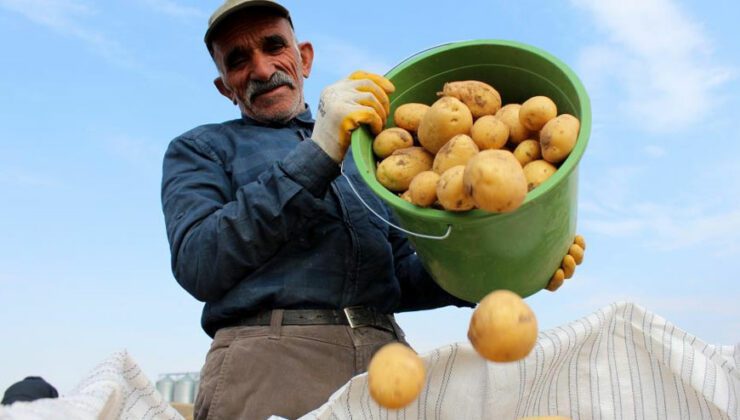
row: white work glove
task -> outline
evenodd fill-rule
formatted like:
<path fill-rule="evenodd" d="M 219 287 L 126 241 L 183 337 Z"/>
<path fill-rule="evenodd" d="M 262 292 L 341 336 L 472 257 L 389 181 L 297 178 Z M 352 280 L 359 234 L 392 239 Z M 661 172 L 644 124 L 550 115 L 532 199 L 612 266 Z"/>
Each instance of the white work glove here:
<path fill-rule="evenodd" d="M 390 111 L 390 104 L 388 95 L 396 89 L 389 80 L 379 75 L 360 71 L 356 71 L 347 78 L 339 81 L 325 88 L 322 92 L 318 108 L 318 113 L 311 138 L 337 163 L 342 161 L 349 145 L 352 131 L 358 128 L 360 124 L 368 124 L 375 136 L 382 131 L 387 117 Z"/>

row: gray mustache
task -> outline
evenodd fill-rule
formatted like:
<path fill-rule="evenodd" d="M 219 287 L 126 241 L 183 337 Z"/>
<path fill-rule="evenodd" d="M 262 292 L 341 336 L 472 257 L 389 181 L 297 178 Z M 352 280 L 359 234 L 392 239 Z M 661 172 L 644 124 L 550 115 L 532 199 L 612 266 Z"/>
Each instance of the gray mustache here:
<path fill-rule="evenodd" d="M 266 81 L 254 80 L 250 80 L 245 91 L 245 95 L 251 102 L 254 98 L 256 96 L 281 86 L 286 85 L 293 89 L 295 88 L 293 81 L 288 74 L 282 71 L 278 70 Z"/>

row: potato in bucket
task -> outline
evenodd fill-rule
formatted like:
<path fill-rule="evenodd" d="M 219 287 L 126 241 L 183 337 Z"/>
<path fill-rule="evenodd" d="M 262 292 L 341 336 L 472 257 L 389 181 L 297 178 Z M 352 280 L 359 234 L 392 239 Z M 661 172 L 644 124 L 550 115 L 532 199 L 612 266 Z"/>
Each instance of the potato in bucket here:
<path fill-rule="evenodd" d="M 547 96 L 557 104 L 558 112 L 575 116 L 581 121 L 576 142 L 571 152 L 547 182 L 529 192 L 516 210 L 508 213 L 493 213 L 477 209 L 461 212 L 451 212 L 432 207 L 415 206 L 381 185 L 376 177 L 375 157 L 372 151 L 372 133 L 366 128 L 357 129 L 352 136 L 351 150 L 361 178 L 375 193 L 389 205 L 401 227 L 410 232 L 427 236 L 408 235 L 426 269 L 443 289 L 462 299 L 476 303 L 493 290 L 507 289 L 525 297 L 543 289 L 548 283 L 574 240 L 577 216 L 578 164 L 587 145 L 591 122 L 588 96 L 576 75 L 560 60 L 546 52 L 531 46 L 511 41 L 491 40 L 477 40 L 447 44 L 424 51 L 399 64 L 386 75 L 397 89 L 391 97 L 391 112 L 406 103 L 435 104 L 437 93 L 446 82 L 477 80 L 494 87 L 505 103 L 522 103 L 534 96 Z M 434 152 L 438 151 L 455 133 L 450 133 L 435 140 Z M 518 142 L 532 138 L 533 133 L 529 134 Z M 423 124 L 418 133 L 421 142 Z M 425 114 L 424 120 L 432 110 L 433 106 Z"/>

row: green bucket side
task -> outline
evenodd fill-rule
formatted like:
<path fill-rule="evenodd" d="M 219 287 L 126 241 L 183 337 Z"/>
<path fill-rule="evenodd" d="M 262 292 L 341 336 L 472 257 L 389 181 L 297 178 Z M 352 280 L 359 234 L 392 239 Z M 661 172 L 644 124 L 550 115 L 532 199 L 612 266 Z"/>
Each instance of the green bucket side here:
<path fill-rule="evenodd" d="M 401 104 L 411 102 L 433 103 L 444 82 L 458 80 L 481 80 L 494 86 L 501 94 L 504 103 L 520 103 L 534 95 L 547 95 L 558 104 L 558 113 L 571 113 L 581 120 L 580 133 L 575 147 L 568 158 L 551 178 L 528 194 L 522 206 L 514 212 L 496 214 L 479 210 L 457 213 L 417 207 L 401 199 L 378 183 L 375 177 L 375 159 L 372 152 L 372 134 L 365 128 L 355 131 L 352 138 L 352 151 L 363 181 L 390 206 L 402 226 L 409 231 L 430 235 L 442 235 L 450 228 L 451 234 L 444 240 L 410 237 L 422 262 L 440 286 L 457 297 L 471 301 L 478 301 L 492 290 L 504 288 L 528 296 L 544 288 L 572 242 L 576 226 L 578 176 L 577 166 L 588 142 L 591 124 L 590 106 L 586 92 L 575 74 L 558 59 L 539 49 L 516 42 L 492 40 L 478 40 L 443 45 L 423 52 L 404 61 L 386 75 L 398 89 L 392 96 L 391 111 Z M 387 125 L 392 126 L 392 116 Z"/>

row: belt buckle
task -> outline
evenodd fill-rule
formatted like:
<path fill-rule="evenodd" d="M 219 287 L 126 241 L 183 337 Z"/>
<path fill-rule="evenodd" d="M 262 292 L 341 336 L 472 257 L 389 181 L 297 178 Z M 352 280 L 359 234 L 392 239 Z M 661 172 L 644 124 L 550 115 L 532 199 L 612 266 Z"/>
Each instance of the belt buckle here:
<path fill-rule="evenodd" d="M 345 307 L 343 311 L 351 328 L 365 327 L 366 326 L 372 325 L 372 320 L 369 320 L 367 316 L 362 316 L 367 312 L 365 307 L 360 306 L 355 306 L 351 307 Z"/>

